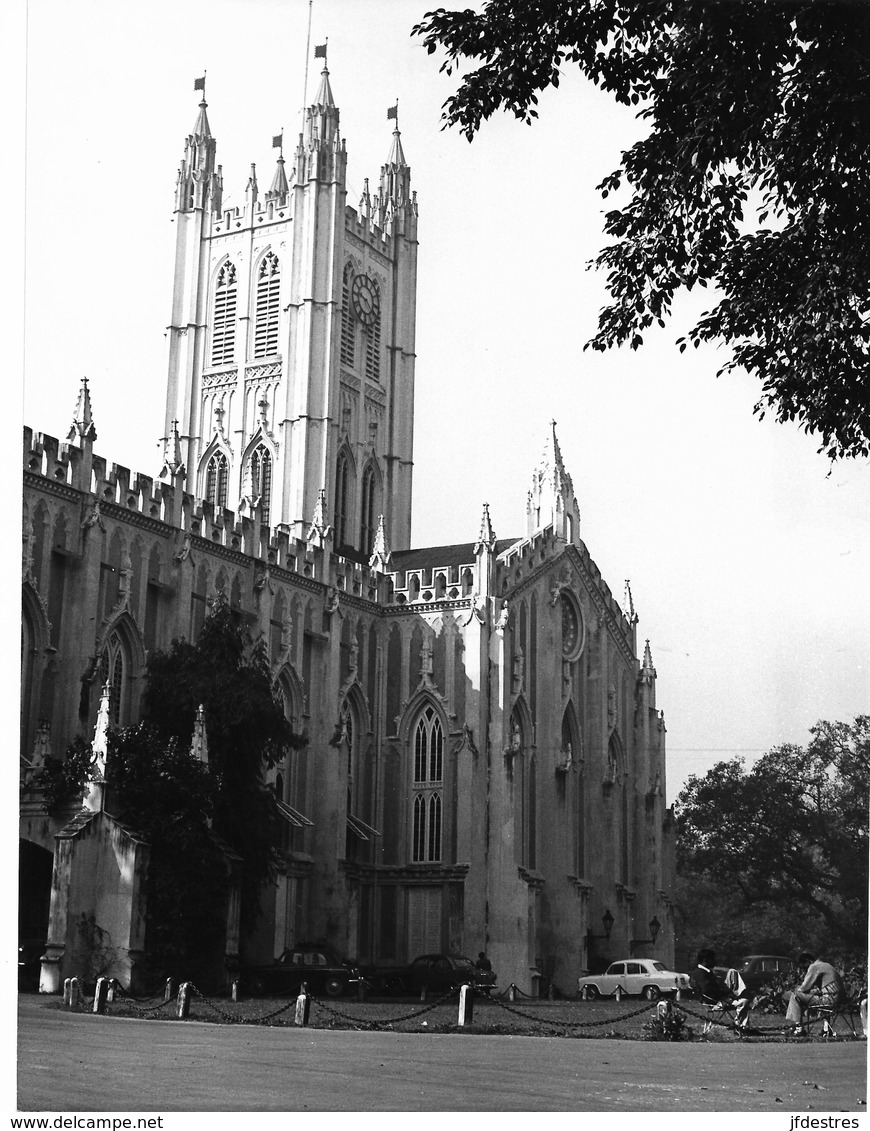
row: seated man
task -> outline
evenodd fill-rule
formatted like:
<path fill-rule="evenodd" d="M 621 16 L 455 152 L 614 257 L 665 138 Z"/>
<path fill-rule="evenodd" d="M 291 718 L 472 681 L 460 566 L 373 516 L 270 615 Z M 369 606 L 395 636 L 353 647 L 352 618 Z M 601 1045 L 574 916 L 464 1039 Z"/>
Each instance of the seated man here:
<path fill-rule="evenodd" d="M 846 995 L 842 976 L 823 956 L 805 953 L 800 956 L 800 966 L 809 963 L 806 975 L 802 983 L 790 996 L 786 1016 L 786 1020 L 794 1024 L 796 1033 L 803 1033 L 806 1010 L 810 1005 L 834 1007 L 845 999 Z"/>
<path fill-rule="evenodd" d="M 690 975 L 690 982 L 701 1000 L 710 1005 L 721 1004 L 734 1007 L 737 1025 L 743 1029 L 747 1026 L 750 1003 L 750 998 L 744 985 L 743 991 L 733 992 L 713 970 L 715 963 L 714 951 L 704 948 L 697 953 L 697 965 Z"/>

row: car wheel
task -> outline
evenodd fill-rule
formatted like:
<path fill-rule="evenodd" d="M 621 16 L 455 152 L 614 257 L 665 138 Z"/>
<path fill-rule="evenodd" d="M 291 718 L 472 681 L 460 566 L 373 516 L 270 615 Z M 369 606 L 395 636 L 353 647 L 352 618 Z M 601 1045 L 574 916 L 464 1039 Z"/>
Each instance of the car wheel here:
<path fill-rule="evenodd" d="M 327 996 L 332 997 L 340 997 L 345 991 L 346 987 L 346 983 L 343 979 L 336 977 L 332 977 L 327 979 L 324 985 L 324 989 Z"/>
<path fill-rule="evenodd" d="M 643 988 L 643 997 L 649 1001 L 657 1001 L 661 995 L 659 987 L 655 985 L 649 985 Z"/>
<path fill-rule="evenodd" d="M 587 1000 L 593 1000 L 597 999 L 601 996 L 598 987 L 593 984 L 588 984 L 586 987 Z"/>

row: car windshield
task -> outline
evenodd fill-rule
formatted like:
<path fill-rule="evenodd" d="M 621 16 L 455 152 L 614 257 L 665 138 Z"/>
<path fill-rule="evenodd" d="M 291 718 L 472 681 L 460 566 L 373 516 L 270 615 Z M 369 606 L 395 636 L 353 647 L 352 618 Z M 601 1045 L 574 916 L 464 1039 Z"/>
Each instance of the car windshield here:
<path fill-rule="evenodd" d="M 667 971 L 668 968 L 662 963 L 654 960 L 651 964 L 654 970 L 659 971 Z"/>
<path fill-rule="evenodd" d="M 473 966 L 472 961 L 467 957 L 460 955 L 452 956 L 454 962 L 458 965 L 462 965 Z"/>

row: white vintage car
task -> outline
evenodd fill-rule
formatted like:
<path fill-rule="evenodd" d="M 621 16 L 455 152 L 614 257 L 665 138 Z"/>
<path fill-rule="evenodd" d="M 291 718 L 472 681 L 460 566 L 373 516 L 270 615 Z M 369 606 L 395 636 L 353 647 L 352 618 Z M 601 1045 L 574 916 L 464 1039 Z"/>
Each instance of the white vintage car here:
<path fill-rule="evenodd" d="M 642 996 L 648 1000 L 655 1001 L 664 993 L 670 993 L 678 990 L 685 993 L 689 988 L 689 976 L 672 971 L 659 961 L 648 959 L 628 959 L 612 963 L 604 974 L 583 976 L 578 979 L 578 993 L 588 999 L 604 996 L 614 996 L 618 987 L 622 994 Z"/>

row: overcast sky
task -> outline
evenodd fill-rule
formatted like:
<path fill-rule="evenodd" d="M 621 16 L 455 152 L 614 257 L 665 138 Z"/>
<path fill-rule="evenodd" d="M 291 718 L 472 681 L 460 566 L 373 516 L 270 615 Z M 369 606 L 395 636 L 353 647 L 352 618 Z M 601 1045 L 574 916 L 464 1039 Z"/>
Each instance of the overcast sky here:
<path fill-rule="evenodd" d="M 559 90 L 541 97 L 539 121 L 531 128 L 503 115 L 487 124 L 473 144 L 440 126 L 440 107 L 453 85 L 409 32 L 431 0 L 314 0 L 307 97 L 319 83 L 313 47 L 328 40 L 328 65 L 348 152 L 348 203 L 356 204 L 366 176 L 375 183 L 392 141 L 385 110 L 398 100 L 403 145 L 420 203 L 414 545 L 473 541 L 483 504 L 488 501 L 497 536 L 524 535 L 526 491 L 552 417 L 579 503 L 582 537 L 619 601 L 630 577 L 642 641 L 649 637 L 668 734 L 668 798 L 673 800 L 686 778 L 736 754 L 751 760 L 779 742 L 804 743 L 818 718 L 850 720 L 867 709 L 869 624 L 868 461 L 829 465 L 814 436 L 752 416 L 758 385 L 744 375 L 714 376 L 727 355 L 711 348 L 680 355 L 673 343 L 704 308 L 705 294 L 681 305 L 676 320 L 637 351 L 583 352 L 605 298 L 604 279 L 584 268 L 602 244 L 602 203 L 594 188 L 640 131 L 633 116 L 567 69 Z M 253 161 L 264 189 L 275 171 L 271 137 L 283 129 L 291 158 L 304 94 L 308 0 L 30 0 L 27 57 L 25 422 L 40 431 L 65 436 L 82 375 L 90 379 L 100 455 L 140 472 L 157 473 L 164 404 L 165 339 L 171 297 L 174 177 L 198 109 L 192 81 L 207 70 L 207 101 L 228 203 L 239 202 Z"/>

